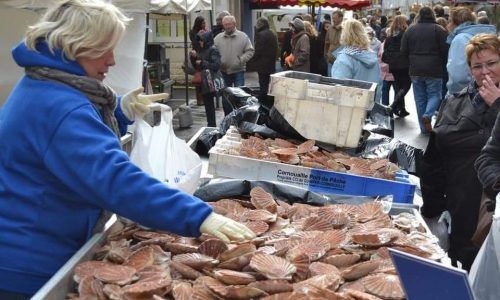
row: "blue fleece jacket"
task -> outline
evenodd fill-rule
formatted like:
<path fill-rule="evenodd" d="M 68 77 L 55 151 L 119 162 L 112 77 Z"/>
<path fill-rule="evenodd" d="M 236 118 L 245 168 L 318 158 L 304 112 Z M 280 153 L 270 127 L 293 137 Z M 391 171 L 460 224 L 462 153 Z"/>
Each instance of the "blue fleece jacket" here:
<path fill-rule="evenodd" d="M 370 50 L 364 50 L 348 47 L 340 47 L 332 53 L 336 58 L 331 70 L 331 77 L 338 79 L 351 79 L 377 83 L 377 89 L 375 97 L 375 101 L 379 101 L 381 94 L 380 86 L 381 81 L 381 77 L 377 54 Z"/>
<path fill-rule="evenodd" d="M 210 206 L 195 197 L 171 188 L 144 173 L 129 160 L 112 131 L 104 124 L 99 113 L 82 92 L 66 85 L 54 82 L 34 80 L 25 76 L 18 82 L 0 112 L 0 290 L 34 294 L 89 238 L 103 208 L 150 227 L 168 231 L 187 236 L 200 236 L 199 227 L 212 210 Z M 62 56 L 61 51 L 50 52 L 42 41 L 37 47 L 38 52 L 30 50 L 22 43 L 13 49 L 13 58 L 19 66 L 46 66 L 79 75 L 86 75 L 78 63 Z M 116 113 L 120 124 L 128 123 L 118 105 Z"/>
<path fill-rule="evenodd" d="M 481 33 L 496 33 L 496 29 L 494 25 L 476 24 L 469 22 L 465 22 L 455 28 L 449 35 L 447 39 L 447 42 L 450 46 L 448 54 L 447 69 L 449 78 L 447 84 L 448 94 L 458 93 L 471 82 L 472 78 L 466 58 L 465 53 L 465 46 L 474 35 Z"/>

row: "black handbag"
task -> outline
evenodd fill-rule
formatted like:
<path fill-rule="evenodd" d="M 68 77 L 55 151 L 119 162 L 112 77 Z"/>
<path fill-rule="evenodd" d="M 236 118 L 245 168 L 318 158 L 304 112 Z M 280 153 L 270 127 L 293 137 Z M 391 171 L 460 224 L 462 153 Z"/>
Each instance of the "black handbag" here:
<path fill-rule="evenodd" d="M 203 85 L 203 93 L 208 93 L 217 94 L 221 92 L 226 86 L 221 72 L 220 71 L 216 71 L 216 72 L 209 69 L 204 69 L 203 71 L 202 69 Z"/>

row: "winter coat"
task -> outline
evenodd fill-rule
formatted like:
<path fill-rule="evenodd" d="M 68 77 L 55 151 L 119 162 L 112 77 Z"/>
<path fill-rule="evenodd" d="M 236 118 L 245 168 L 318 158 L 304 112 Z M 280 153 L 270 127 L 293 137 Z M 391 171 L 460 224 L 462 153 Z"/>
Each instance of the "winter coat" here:
<path fill-rule="evenodd" d="M 498 114 L 491 136 L 485 146 L 482 150 L 480 155 L 475 162 L 475 166 L 479 179 L 482 184 L 484 190 L 490 199 L 494 200 L 500 189 L 500 114 Z M 497 99 L 495 105 L 500 102 L 500 99 Z"/>
<path fill-rule="evenodd" d="M 443 77 L 444 66 L 446 63 L 448 50 L 448 46 L 446 43 L 447 31 L 431 20 L 420 20 L 419 22 L 409 27 L 404 34 L 401 43 L 401 50 L 409 59 L 409 75 L 419 77 L 427 77 L 439 79 Z"/>
<path fill-rule="evenodd" d="M 489 33 L 496 34 L 496 29 L 494 25 L 474 24 L 466 21 L 454 29 L 449 35 L 447 39 L 447 42 L 450 46 L 448 54 L 448 58 L 446 67 L 448 72 L 448 79 L 447 86 L 449 94 L 458 93 L 473 79 L 468 66 L 465 54 L 465 47 L 470 39 L 475 35 L 481 33 Z"/>
<path fill-rule="evenodd" d="M 382 61 L 382 57 L 384 52 L 384 47 L 385 41 L 384 41 L 381 46 L 378 53 L 377 58 L 378 56 L 378 61 L 380 69 L 381 75 L 382 80 L 387 81 L 394 81 L 394 77 L 392 73 L 390 73 L 389 67 L 390 66 Z"/>
<path fill-rule="evenodd" d="M 401 50 L 401 42 L 404 32 L 399 32 L 398 34 L 387 37 L 384 43 L 384 54 L 385 62 L 388 63 L 391 72 L 399 70 L 409 69 L 409 63 L 408 56 L 404 54 Z"/>
<path fill-rule="evenodd" d="M 316 74 L 320 75 L 321 73 L 321 66 L 322 68 L 321 61 L 322 57 L 318 37 L 310 35 L 308 35 L 310 44 L 310 54 L 309 58 L 310 64 L 310 72 Z"/>
<path fill-rule="evenodd" d="M 294 57 L 294 61 L 291 69 L 295 71 L 310 72 L 310 44 L 308 35 L 304 31 L 300 31 L 293 36 L 292 41 L 292 53 Z"/>
<path fill-rule="evenodd" d="M 449 254 L 452 259 L 457 259 L 470 265 L 478 249 L 469 242 L 476 228 L 482 189 L 474 168 L 474 162 L 491 134 L 496 116 L 500 110 L 500 101 L 489 108 L 480 97 L 474 82 L 459 93 L 448 97 L 443 101 L 421 165 L 420 178 L 423 200 L 422 214 L 430 218 L 439 216 L 445 209 L 450 212 L 452 219 Z"/>
<path fill-rule="evenodd" d="M 336 59 L 331 70 L 331 77 L 338 79 L 352 79 L 371 82 L 378 84 L 377 91 L 375 98 L 377 101 L 381 96 L 381 81 L 380 70 L 377 58 L 377 54 L 370 50 L 365 50 L 349 47 L 342 47 L 333 52 Z"/>
<path fill-rule="evenodd" d="M 255 52 L 252 58 L 248 61 L 247 66 L 247 72 L 257 72 L 261 73 L 270 74 L 274 73 L 276 70 L 275 65 L 276 67 L 277 52 L 278 44 L 276 34 L 267 27 L 255 32 L 254 44 L 255 42 Z"/>
<path fill-rule="evenodd" d="M 130 161 L 112 130 L 104 124 L 100 112 L 81 91 L 59 82 L 38 80 L 23 76 L 14 88 L 0 112 L 0 198 L 0 289 L 20 293 L 33 294 L 92 237 L 94 228 L 103 208 L 146 226 L 195 237 L 200 235 L 199 227 L 212 210 L 209 205 L 192 196 L 171 188 L 146 174 Z M 65 57 L 59 49 L 52 54 L 44 41 L 37 43 L 37 51 L 29 50 L 23 42 L 13 49 L 14 60 L 21 67 L 37 66 L 48 67 L 84 77 L 86 72 L 78 63 Z M 120 124 L 127 121 L 118 103 L 115 113 Z"/>
<path fill-rule="evenodd" d="M 214 42 L 221 55 L 221 64 L 220 68 L 223 73 L 230 74 L 241 72 L 246 70 L 246 64 L 252 57 L 255 51 L 247 35 L 243 32 L 235 29 L 233 33 L 229 34 L 225 32 L 216 36 Z"/>
<path fill-rule="evenodd" d="M 212 32 L 205 32 L 201 34 L 198 34 L 199 38 L 203 41 L 203 46 L 196 56 L 191 56 L 191 62 L 193 66 L 195 66 L 196 70 L 201 71 L 208 69 L 214 74 L 219 71 L 221 63 L 221 57 L 219 52 L 217 48 L 215 47 Z M 204 81 L 208 79 L 203 75 L 201 76 L 202 82 L 201 87 L 201 94 L 207 94 L 211 92 L 207 88 L 208 84 Z M 201 64 L 197 67 L 196 63 L 197 60 L 201 60 Z"/>
<path fill-rule="evenodd" d="M 339 48 L 340 44 L 340 37 L 342 30 L 342 26 L 340 25 L 336 25 L 332 24 L 332 25 L 328 30 L 326 34 L 325 41 L 324 50 L 324 54 L 327 62 L 331 64 L 333 64 L 335 58 L 332 53 Z"/>

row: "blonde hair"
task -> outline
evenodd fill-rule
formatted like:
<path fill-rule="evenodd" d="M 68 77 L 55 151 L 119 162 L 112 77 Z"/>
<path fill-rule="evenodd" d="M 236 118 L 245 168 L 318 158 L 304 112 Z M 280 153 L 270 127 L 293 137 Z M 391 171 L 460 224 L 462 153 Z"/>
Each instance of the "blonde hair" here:
<path fill-rule="evenodd" d="M 75 60 L 80 57 L 97 58 L 115 48 L 122 37 L 126 26 L 131 19 L 125 16 L 118 8 L 113 5 L 100 0 L 65 0 L 59 2 L 54 6 L 48 9 L 42 18 L 35 24 L 29 27 L 25 36 L 25 43 L 28 48 L 36 51 L 36 44 L 42 40 L 46 41 L 51 52 L 54 53 L 54 49 L 60 49 L 68 59 Z"/>
<path fill-rule="evenodd" d="M 308 21 L 304 21 L 304 24 L 305 32 L 310 35 L 316 37 L 318 36 L 318 33 L 313 25 Z"/>
<path fill-rule="evenodd" d="M 468 43 L 465 47 L 465 53 L 468 65 L 470 66 L 471 62 L 471 58 L 474 53 L 478 53 L 484 50 L 490 50 L 500 55 L 500 37 L 498 37 L 494 34 L 489 34 L 481 33 L 483 34 L 478 34 L 474 36 L 470 39 Z"/>
<path fill-rule="evenodd" d="M 351 19 L 346 21 L 342 24 L 342 30 L 340 38 L 340 44 L 343 45 L 352 47 L 356 48 L 365 49 L 365 50 L 369 48 L 370 41 L 362 23 L 355 19 Z"/>
<path fill-rule="evenodd" d="M 405 15 L 399 15 L 394 18 L 392 23 L 390 27 L 391 34 L 397 32 L 404 32 L 406 31 L 408 27 L 407 23 L 407 19 Z"/>

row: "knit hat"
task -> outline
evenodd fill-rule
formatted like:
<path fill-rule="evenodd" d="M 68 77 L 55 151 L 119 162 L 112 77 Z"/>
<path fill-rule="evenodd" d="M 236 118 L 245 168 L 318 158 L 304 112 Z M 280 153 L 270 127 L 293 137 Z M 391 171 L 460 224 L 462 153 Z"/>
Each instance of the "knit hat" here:
<path fill-rule="evenodd" d="M 291 22 L 289 22 L 289 26 L 290 24 L 296 31 L 300 31 L 304 30 L 304 23 L 301 19 L 297 18 L 296 18 Z"/>

